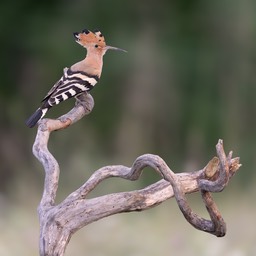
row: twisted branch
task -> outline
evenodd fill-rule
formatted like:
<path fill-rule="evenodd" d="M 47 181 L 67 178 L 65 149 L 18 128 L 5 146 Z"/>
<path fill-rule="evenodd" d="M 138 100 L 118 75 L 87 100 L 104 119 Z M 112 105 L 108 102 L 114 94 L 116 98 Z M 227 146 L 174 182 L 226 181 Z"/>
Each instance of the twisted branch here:
<path fill-rule="evenodd" d="M 93 173 L 89 179 L 78 189 L 69 195 L 59 204 L 55 206 L 55 200 L 58 186 L 59 174 L 59 167 L 58 163 L 48 150 L 47 146 L 50 134 L 53 131 L 66 128 L 92 111 L 94 104 L 93 97 L 89 94 L 81 94 L 77 100 L 75 107 L 69 112 L 61 117 L 57 120 L 43 119 L 39 124 L 38 131 L 33 148 L 33 152 L 40 162 L 43 164 L 45 172 L 45 182 L 43 195 L 38 210 L 40 221 L 40 255 L 60 256 L 64 254 L 65 249 L 73 233 L 86 225 L 103 218 L 117 213 L 146 210 L 157 205 L 170 198 L 175 197 L 180 209 L 187 221 L 197 229 L 219 236 L 224 236 L 226 232 L 226 225 L 212 197 L 210 192 L 221 192 L 227 185 L 230 179 L 240 167 L 239 158 L 232 158 L 232 151 L 226 156 L 221 139 L 216 146 L 217 156 L 212 159 L 203 169 L 197 171 L 186 173 L 179 173 L 175 174 L 168 166 L 162 158 L 156 155 L 146 154 L 139 157 L 134 161 L 132 167 L 128 167 L 120 165 L 108 166 L 103 167 Z M 140 190 L 110 194 L 87 200 L 87 196 L 99 183 L 108 178 L 117 177 L 133 181 L 139 179 L 142 172 L 145 167 L 150 167 L 161 175 L 163 179 Z M 207 220 L 194 213 L 189 205 L 185 194 L 200 191 L 203 201 L 210 216 L 210 220 Z"/>

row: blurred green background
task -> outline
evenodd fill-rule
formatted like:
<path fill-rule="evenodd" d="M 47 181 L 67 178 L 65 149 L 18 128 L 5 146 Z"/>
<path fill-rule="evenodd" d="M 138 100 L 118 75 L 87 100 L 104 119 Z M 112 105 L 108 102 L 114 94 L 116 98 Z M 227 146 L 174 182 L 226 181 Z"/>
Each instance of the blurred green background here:
<path fill-rule="evenodd" d="M 49 147 L 59 162 L 61 167 L 58 201 L 77 188 L 88 178 L 93 171 L 105 165 L 120 164 L 131 166 L 136 157 L 145 153 L 159 154 L 175 172 L 196 170 L 202 168 L 215 154 L 215 146 L 219 138 L 223 138 L 226 150 L 234 150 L 234 156 L 240 156 L 243 166 L 223 193 L 215 196 L 228 226 L 228 234 L 223 238 L 216 238 L 208 234 L 197 231 L 187 223 L 179 211 L 173 199 L 149 211 L 112 216 L 89 226 L 80 231 L 71 239 L 66 255 L 133 255 L 230 255 L 234 256 L 256 255 L 255 236 L 255 191 L 256 101 L 255 71 L 256 65 L 256 2 L 252 0 L 193 0 L 126 1 L 38 0 L 4 1 L 0 3 L 1 48 L 0 124 L 0 230 L 0 255 L 37 255 L 39 230 L 36 209 L 42 193 L 44 173 L 40 163 L 33 157 L 31 149 L 37 130 L 25 127 L 24 121 L 39 105 L 40 101 L 62 74 L 63 68 L 81 60 L 85 55 L 85 50 L 75 43 L 72 33 L 84 29 L 100 29 L 109 45 L 126 49 L 129 53 L 108 52 L 104 58 L 103 74 L 92 94 L 95 100 L 95 106 L 92 113 L 68 129 L 51 135 Z M 98 195 L 140 188 L 158 179 L 150 169 L 135 183 L 114 179 L 104 182 L 92 195 Z M 55 118 L 69 110 L 75 101 L 70 100 L 51 110 L 46 116 Z M 196 211 L 207 217 L 199 196 L 195 195 L 189 197 Z"/>

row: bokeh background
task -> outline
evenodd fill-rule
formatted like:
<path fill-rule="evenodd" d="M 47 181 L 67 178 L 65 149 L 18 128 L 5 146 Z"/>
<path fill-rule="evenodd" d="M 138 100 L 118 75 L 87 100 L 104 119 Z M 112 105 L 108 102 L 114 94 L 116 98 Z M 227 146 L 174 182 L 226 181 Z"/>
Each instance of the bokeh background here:
<path fill-rule="evenodd" d="M 153 153 L 162 156 L 174 172 L 191 171 L 202 168 L 215 154 L 215 146 L 219 138 L 223 138 L 226 151 L 233 150 L 235 156 L 240 156 L 243 166 L 226 189 L 215 197 L 228 226 L 228 234 L 223 238 L 217 238 L 194 229 L 185 221 L 173 199 L 149 211 L 112 216 L 86 227 L 74 235 L 67 249 L 66 255 L 133 255 L 224 255 L 231 256 L 256 255 L 255 207 L 256 127 L 255 115 L 256 75 L 256 2 L 252 0 L 196 0 L 122 1 L 118 0 L 104 1 L 31 0 L 9 1 L 0 2 L 1 53 L 0 70 L 1 75 L 0 98 L 0 255 L 38 255 L 38 244 L 39 228 L 36 209 L 41 197 L 44 175 L 42 167 L 32 154 L 31 150 L 37 129 L 26 128 L 23 121 L 37 108 L 40 101 L 62 74 L 62 69 L 84 58 L 85 50 L 75 43 L 72 33 L 84 29 L 100 29 L 104 35 L 108 44 L 126 49 L 129 53 L 110 52 L 105 55 L 102 78 L 92 93 L 96 103 L 93 112 L 69 129 L 52 134 L 49 145 L 50 149 L 60 163 L 61 173 L 58 195 L 58 202 L 83 183 L 93 171 L 105 165 L 122 164 L 130 166 L 136 157 L 145 153 Z M 92 196 L 140 188 L 158 179 L 151 170 L 147 170 L 138 182 L 130 182 L 114 179 L 102 183 Z M 71 100 L 51 110 L 47 116 L 55 118 L 69 110 L 75 102 Z M 198 195 L 191 195 L 190 199 L 194 209 L 203 216 L 207 216 Z"/>

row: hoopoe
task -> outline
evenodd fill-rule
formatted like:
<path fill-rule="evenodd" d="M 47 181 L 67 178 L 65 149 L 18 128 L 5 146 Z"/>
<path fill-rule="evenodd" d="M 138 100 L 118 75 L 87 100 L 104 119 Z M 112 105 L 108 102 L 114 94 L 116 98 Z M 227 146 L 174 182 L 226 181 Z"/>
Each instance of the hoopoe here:
<path fill-rule="evenodd" d="M 63 72 L 64 73 L 60 80 L 56 82 L 42 101 L 42 105 L 26 120 L 26 125 L 31 128 L 35 126 L 41 118 L 42 119 L 49 109 L 55 105 L 70 98 L 75 97 L 84 92 L 88 92 L 93 89 L 96 84 L 99 80 L 101 76 L 103 64 L 103 57 L 107 50 L 116 50 L 126 52 L 125 50 L 118 48 L 106 45 L 104 37 L 99 30 L 91 31 L 85 29 L 80 33 L 77 32 L 73 33 L 77 43 L 87 49 L 87 53 L 85 59 L 76 63 L 69 68 L 65 68 Z"/>

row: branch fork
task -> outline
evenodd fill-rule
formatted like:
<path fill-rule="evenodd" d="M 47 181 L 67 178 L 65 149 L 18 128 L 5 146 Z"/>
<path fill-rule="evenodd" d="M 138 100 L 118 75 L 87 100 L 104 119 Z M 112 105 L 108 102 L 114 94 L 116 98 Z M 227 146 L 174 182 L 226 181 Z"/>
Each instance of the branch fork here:
<path fill-rule="evenodd" d="M 224 236 L 226 232 L 226 225 L 211 195 L 212 192 L 220 192 L 227 186 L 230 179 L 240 167 L 239 158 L 232 158 L 232 151 L 226 156 L 223 145 L 223 141 L 219 140 L 216 146 L 217 157 L 214 157 L 203 169 L 187 173 L 174 173 L 168 166 L 162 158 L 156 155 L 148 154 L 141 155 L 136 159 L 131 167 L 120 165 L 105 166 L 95 171 L 87 181 L 79 188 L 68 196 L 60 204 L 55 204 L 55 200 L 58 187 L 60 169 L 57 161 L 47 148 L 50 132 L 66 128 L 90 113 L 94 106 L 94 102 L 93 97 L 86 93 L 79 96 L 73 109 L 56 120 L 48 119 L 44 119 L 39 122 L 37 134 L 33 148 L 33 153 L 43 165 L 45 172 L 45 178 L 44 189 L 41 201 L 38 207 L 38 211 L 40 222 L 40 242 L 39 246 L 41 256 L 62 256 L 71 237 L 77 230 L 93 222 L 108 216 L 124 212 L 139 211 L 146 210 L 159 204 L 168 199 L 174 196 L 181 211 L 188 222 L 197 229 L 204 231 L 219 237 Z M 150 167 L 161 175 L 163 179 L 140 190 L 110 194 L 87 200 L 87 196 L 99 183 L 108 178 L 117 177 L 133 181 L 139 179 L 142 172 L 145 167 Z M 189 193 L 193 193 L 198 191 L 201 193 L 203 201 L 211 219 L 207 220 L 194 213 L 189 205 L 185 195 Z"/>

